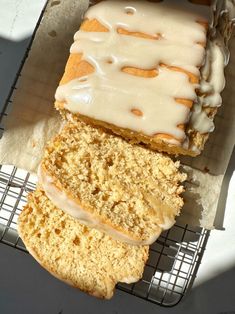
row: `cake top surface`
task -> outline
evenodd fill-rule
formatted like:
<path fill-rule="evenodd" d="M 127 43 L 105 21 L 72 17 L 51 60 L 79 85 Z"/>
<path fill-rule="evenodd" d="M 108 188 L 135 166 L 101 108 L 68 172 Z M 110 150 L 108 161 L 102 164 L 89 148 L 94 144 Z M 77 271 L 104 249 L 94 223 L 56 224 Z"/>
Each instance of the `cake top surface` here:
<path fill-rule="evenodd" d="M 72 54 L 81 54 L 83 60 L 87 61 L 93 68 L 93 73 L 72 80 L 58 88 L 56 94 L 56 100 L 65 103 L 65 108 L 72 112 L 84 115 L 151 136 L 160 134 L 168 135 L 168 141 L 175 144 L 181 144 L 185 139 L 185 124 L 189 121 L 190 110 L 197 96 L 196 91 L 199 85 L 200 73 L 199 69 L 203 64 L 205 53 L 206 36 L 210 12 L 209 6 L 193 4 L 186 0 L 178 1 L 167 0 L 156 3 L 145 1 L 102 1 L 88 10 L 85 17 L 85 21 L 96 21 L 102 26 L 102 30 L 93 31 L 79 30 L 75 36 L 75 41 L 71 48 Z M 142 73 L 132 75 L 130 69 L 141 69 Z"/>

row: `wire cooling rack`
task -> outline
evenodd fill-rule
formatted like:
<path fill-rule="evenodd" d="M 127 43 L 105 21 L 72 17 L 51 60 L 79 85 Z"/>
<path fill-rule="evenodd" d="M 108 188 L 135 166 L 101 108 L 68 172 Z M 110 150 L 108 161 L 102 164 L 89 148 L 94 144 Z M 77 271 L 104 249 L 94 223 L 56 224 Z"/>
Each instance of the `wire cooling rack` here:
<path fill-rule="evenodd" d="M 177 224 L 168 231 L 163 233 L 155 243 L 150 247 L 150 256 L 145 268 L 143 278 L 137 283 L 129 285 L 125 284 L 119 284 L 117 288 L 130 294 L 163 306 L 173 306 L 177 304 L 189 289 L 195 279 L 197 271 L 201 261 L 209 234 L 209 231 L 199 228 L 193 228 L 187 225 Z M 23 170 L 17 168 L 13 166 L 0 166 L 0 242 L 22 251 L 27 252 L 25 247 L 17 232 L 17 219 L 22 209 L 26 202 L 27 194 L 35 189 L 37 178 Z M 36 27 L 28 48 L 19 69 L 5 105 L 0 115 L 0 136 L 4 129 L 1 123 L 4 117 L 8 114 L 12 101 L 12 95 L 17 87 L 17 82 L 23 66 L 29 52 L 36 31 L 39 25 L 43 15 L 43 10 Z"/>

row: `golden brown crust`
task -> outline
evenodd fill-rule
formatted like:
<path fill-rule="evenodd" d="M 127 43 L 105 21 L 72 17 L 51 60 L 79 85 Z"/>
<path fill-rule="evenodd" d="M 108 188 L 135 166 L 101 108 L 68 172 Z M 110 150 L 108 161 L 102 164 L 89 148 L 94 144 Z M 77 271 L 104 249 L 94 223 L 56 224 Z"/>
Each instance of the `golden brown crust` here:
<path fill-rule="evenodd" d="M 96 126 L 101 127 L 105 130 L 109 129 L 114 133 L 121 136 L 126 139 L 129 139 L 130 143 L 135 144 L 140 143 L 153 150 L 156 150 L 162 152 L 166 152 L 173 155 L 188 155 L 194 157 L 198 155 L 198 152 L 188 150 L 176 145 L 171 145 L 165 142 L 164 138 L 168 136 L 167 134 L 161 134 L 160 139 L 157 133 L 154 137 L 150 137 L 141 133 L 131 130 L 123 128 L 119 128 L 119 127 L 109 123 L 84 116 L 80 114 L 71 114 L 68 110 L 64 109 L 60 109 L 61 116 L 65 119 L 75 122 L 82 121 L 95 127 Z M 197 137 L 197 143 L 206 137 L 201 135 L 199 132 L 194 132 L 197 134 L 190 135 L 193 141 L 196 135 Z M 60 107 L 60 103 L 56 102 L 57 109 L 61 108 Z"/>

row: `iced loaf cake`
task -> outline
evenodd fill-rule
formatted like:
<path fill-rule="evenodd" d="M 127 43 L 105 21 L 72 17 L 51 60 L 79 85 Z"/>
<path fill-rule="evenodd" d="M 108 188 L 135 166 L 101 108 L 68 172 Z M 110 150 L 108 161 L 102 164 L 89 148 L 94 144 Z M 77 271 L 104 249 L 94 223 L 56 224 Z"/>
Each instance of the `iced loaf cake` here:
<path fill-rule="evenodd" d="M 144 143 L 154 149 L 174 154 L 198 155 L 203 148 L 208 135 L 214 128 L 213 118 L 221 101 L 220 93 L 224 86 L 224 78 L 223 74 L 224 60 L 221 50 L 215 41 L 209 41 L 208 30 L 210 19 L 210 6 L 195 4 L 185 0 L 176 1 L 168 0 L 158 2 L 140 1 L 101 1 L 101 2 L 89 8 L 79 31 L 75 34 L 75 38 L 64 74 L 56 93 L 56 108 L 61 112 L 63 116 L 74 121 L 79 119 L 92 124 L 101 126 L 137 143 Z M 199 3 L 208 3 L 208 1 L 199 1 Z"/>

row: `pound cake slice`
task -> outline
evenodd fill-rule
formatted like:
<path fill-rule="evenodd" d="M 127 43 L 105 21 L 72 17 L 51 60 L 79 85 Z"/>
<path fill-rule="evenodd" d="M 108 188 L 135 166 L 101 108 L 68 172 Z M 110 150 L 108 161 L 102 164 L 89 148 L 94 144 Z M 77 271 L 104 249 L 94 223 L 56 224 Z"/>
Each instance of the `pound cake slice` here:
<path fill-rule="evenodd" d="M 39 188 L 29 196 L 27 204 L 19 216 L 18 225 L 18 230 L 21 237 L 31 255 L 46 269 L 53 275 L 59 279 L 80 289 L 94 296 L 108 299 L 112 297 L 115 286 L 118 282 L 132 283 L 138 281 L 142 276 L 145 263 L 148 257 L 148 246 L 132 246 L 115 240 L 101 232 L 83 225 L 81 223 L 54 206 L 42 190 Z"/>
<path fill-rule="evenodd" d="M 106 132 L 101 128 L 96 128 L 78 121 L 76 124 L 68 123 L 62 130 L 47 146 L 39 170 L 39 180 L 49 199 L 58 207 L 78 219 L 83 223 L 106 232 L 116 239 L 133 244 L 140 244 L 145 245 L 153 243 L 163 230 L 170 228 L 175 223 L 175 216 L 179 214 L 183 203 L 180 193 L 184 190 L 180 182 L 185 180 L 186 175 L 179 172 L 179 162 L 174 162 L 168 157 L 140 146 L 131 144 L 120 137 Z"/>
<path fill-rule="evenodd" d="M 65 118 L 75 121 L 79 119 L 91 124 L 101 126 L 114 132 L 135 143 L 144 143 L 153 149 L 173 154 L 198 155 L 202 150 L 210 132 L 214 129 L 213 119 L 221 102 L 220 93 L 224 86 L 224 57 L 218 42 L 209 40 L 208 30 L 212 10 L 207 1 L 170 0 L 158 1 L 140 1 L 110 0 L 101 2 L 89 8 L 80 29 L 75 35 L 73 43 L 63 77 L 57 90 L 55 106 Z"/>

